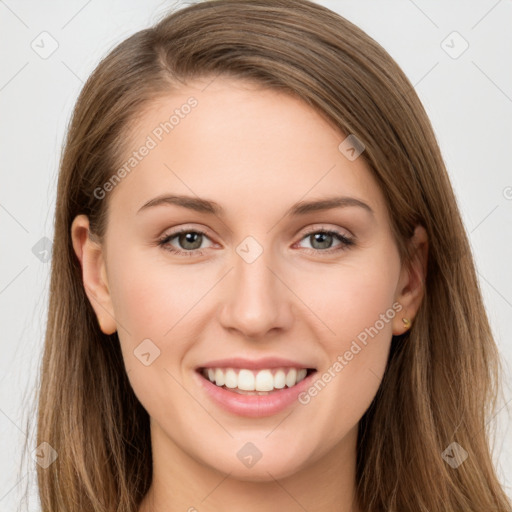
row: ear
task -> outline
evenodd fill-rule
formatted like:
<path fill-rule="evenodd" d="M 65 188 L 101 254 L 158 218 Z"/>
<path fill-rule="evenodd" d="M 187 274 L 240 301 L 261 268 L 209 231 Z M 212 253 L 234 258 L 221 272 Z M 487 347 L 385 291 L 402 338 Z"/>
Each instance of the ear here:
<path fill-rule="evenodd" d="M 396 292 L 396 301 L 400 303 L 403 308 L 393 319 L 393 335 L 400 335 L 407 331 L 409 327 L 403 321 L 404 318 L 412 322 L 421 304 L 425 291 L 425 283 L 427 271 L 428 251 L 428 237 L 426 231 L 423 226 L 417 225 L 413 235 L 408 242 L 410 245 L 411 261 L 403 263 Z"/>
<path fill-rule="evenodd" d="M 82 277 L 85 291 L 96 314 L 100 328 L 104 334 L 112 334 L 117 330 L 114 314 L 112 302 L 108 285 L 106 269 L 102 247 L 100 243 L 94 240 L 89 228 L 89 221 L 87 215 L 77 215 L 73 221 L 71 228 L 71 234 L 73 246 L 76 255 L 80 262 L 82 269 Z"/>

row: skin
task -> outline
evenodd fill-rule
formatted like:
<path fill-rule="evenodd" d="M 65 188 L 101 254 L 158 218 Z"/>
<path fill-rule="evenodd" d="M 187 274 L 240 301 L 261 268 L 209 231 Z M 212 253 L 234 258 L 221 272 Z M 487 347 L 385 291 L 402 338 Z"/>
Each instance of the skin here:
<path fill-rule="evenodd" d="M 103 333 L 118 332 L 125 364 L 134 392 L 150 415 L 155 480 L 139 511 L 304 511 L 360 512 L 355 496 L 356 426 L 378 390 L 386 364 L 392 336 L 405 332 L 403 317 L 413 320 L 422 299 L 427 255 L 427 233 L 418 226 L 411 241 L 417 257 L 409 267 L 402 263 L 392 234 L 387 208 L 381 191 L 362 158 L 350 161 L 337 148 L 346 137 L 300 99 L 238 80 L 218 78 L 213 81 L 196 81 L 153 103 L 138 120 L 132 150 L 139 148 L 156 126 L 194 95 L 199 104 L 110 192 L 108 225 L 103 245 L 88 237 L 89 223 L 84 214 L 75 218 L 71 231 L 75 251 L 82 264 L 84 285 Z M 275 415 L 249 419 L 222 410 L 203 393 L 196 382 L 195 369 L 210 360 L 236 356 L 255 359 L 270 355 L 308 362 L 321 374 L 348 350 L 357 335 L 375 323 L 395 303 L 403 307 L 306 406 L 298 403 Z M 181 227 L 208 231 L 201 244 L 202 255 L 175 255 L 158 245 L 158 238 Z M 222 217 L 167 204 L 137 211 L 149 200 L 164 193 L 182 194 L 217 201 L 226 211 Z M 284 213 L 295 203 L 334 195 L 350 196 L 369 204 L 374 214 L 354 205 L 288 218 Z M 134 357 L 133 350 L 147 337 L 160 349 L 160 355 L 147 367 Z M 253 236 L 264 250 L 250 265 L 235 250 L 247 236 Z M 305 233 L 333 228 L 355 242 L 346 248 L 336 237 L 323 245 Z M 246 442 L 254 443 L 263 456 L 249 469 L 235 455 Z M 187 246 L 176 237 L 167 245 L 187 252 Z"/>

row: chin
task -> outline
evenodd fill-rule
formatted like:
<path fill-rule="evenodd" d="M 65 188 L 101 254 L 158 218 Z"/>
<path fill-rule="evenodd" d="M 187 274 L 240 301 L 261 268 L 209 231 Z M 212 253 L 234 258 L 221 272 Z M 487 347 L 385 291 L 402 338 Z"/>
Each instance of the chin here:
<path fill-rule="evenodd" d="M 255 482 L 270 482 L 288 477 L 299 471 L 304 467 L 305 461 L 295 451 L 291 456 L 291 452 L 286 450 L 282 451 L 272 450 L 271 455 L 265 456 L 265 449 L 259 459 L 254 461 L 248 460 L 244 462 L 244 453 L 242 452 L 240 459 L 235 453 L 235 458 L 229 457 L 224 457 L 221 464 L 219 458 L 215 456 L 214 460 L 204 462 L 220 473 L 225 474 L 229 474 L 231 478 L 242 481 Z M 266 449 L 270 452 L 270 447 Z"/>

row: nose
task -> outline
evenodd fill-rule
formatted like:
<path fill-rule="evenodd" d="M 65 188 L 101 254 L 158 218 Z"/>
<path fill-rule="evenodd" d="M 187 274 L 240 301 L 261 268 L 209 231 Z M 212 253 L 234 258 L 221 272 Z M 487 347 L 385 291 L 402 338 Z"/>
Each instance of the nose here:
<path fill-rule="evenodd" d="M 285 281 L 281 276 L 275 260 L 271 261 L 267 256 L 268 252 L 264 251 L 256 260 L 249 263 L 236 253 L 234 255 L 234 269 L 228 274 L 224 298 L 220 311 L 220 323 L 227 330 L 236 331 L 245 338 L 262 339 L 269 336 L 270 331 L 282 331 L 290 328 L 293 319 L 291 302 L 293 294 L 286 285 Z"/>

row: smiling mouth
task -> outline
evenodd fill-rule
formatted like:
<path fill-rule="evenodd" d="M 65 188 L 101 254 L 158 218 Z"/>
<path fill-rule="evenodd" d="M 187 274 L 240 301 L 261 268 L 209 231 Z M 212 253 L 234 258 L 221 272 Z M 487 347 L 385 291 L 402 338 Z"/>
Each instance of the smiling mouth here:
<path fill-rule="evenodd" d="M 293 387 L 308 376 L 316 371 L 316 369 L 310 368 L 303 368 L 283 367 L 268 369 L 254 370 L 239 368 L 200 368 L 197 370 L 200 375 L 218 387 L 225 389 L 232 392 L 247 395 L 266 395 L 278 392 L 284 389 Z"/>

